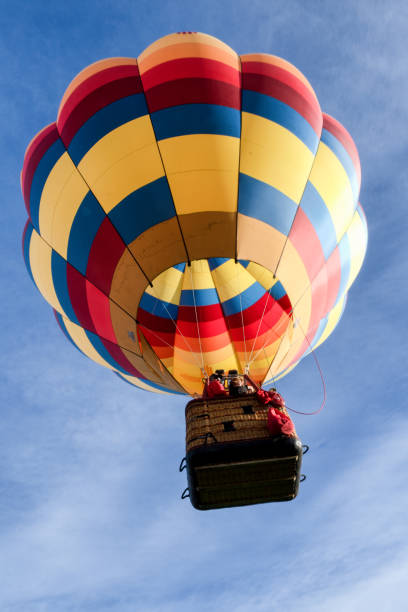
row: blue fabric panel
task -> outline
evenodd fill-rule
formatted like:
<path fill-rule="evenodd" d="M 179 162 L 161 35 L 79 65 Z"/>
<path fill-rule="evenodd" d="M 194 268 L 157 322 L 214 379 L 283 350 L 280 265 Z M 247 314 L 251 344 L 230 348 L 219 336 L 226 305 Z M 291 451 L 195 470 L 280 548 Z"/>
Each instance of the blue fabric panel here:
<path fill-rule="evenodd" d="M 123 98 L 112 103 L 97 112 L 87 121 L 83 125 L 76 133 L 69 146 L 68 151 L 75 165 L 77 165 L 92 146 L 106 134 L 120 126 L 134 119 L 148 114 L 148 111 L 145 99 L 144 94 L 140 93 Z"/>
<path fill-rule="evenodd" d="M 39 233 L 39 209 L 41 196 L 44 185 L 52 169 L 61 156 L 66 152 L 65 148 L 61 140 L 57 139 L 46 152 L 39 163 L 34 174 L 31 186 L 30 195 L 30 201 L 29 205 L 30 211 L 30 217 L 33 225 Z"/>
<path fill-rule="evenodd" d="M 56 252 L 52 250 L 51 264 L 52 278 L 56 295 L 67 318 L 78 325 L 81 325 L 72 306 L 67 283 L 67 262 Z"/>
<path fill-rule="evenodd" d="M 319 139 L 316 133 L 308 122 L 296 111 L 291 107 L 281 101 L 261 93 L 249 90 L 242 90 L 242 111 L 261 116 L 278 124 L 287 129 L 291 132 L 305 144 L 314 155 L 318 149 Z"/>
<path fill-rule="evenodd" d="M 126 244 L 130 244 L 134 240 L 147 229 L 163 221 L 170 219 L 176 215 L 172 197 L 168 185 L 167 179 L 163 177 L 146 185 L 131 193 L 118 204 L 109 214 L 110 219 Z"/>
<path fill-rule="evenodd" d="M 249 260 L 238 260 L 239 264 L 240 263 L 242 267 L 247 268 L 249 266 L 250 262 Z"/>
<path fill-rule="evenodd" d="M 186 264 L 187 263 L 179 263 L 181 264 L 177 264 L 173 266 L 173 268 L 178 270 L 182 272 L 184 272 Z"/>
<path fill-rule="evenodd" d="M 222 308 L 226 317 L 241 311 L 251 307 L 265 295 L 266 291 L 261 285 L 256 282 L 240 294 L 237 295 L 222 303 Z"/>
<path fill-rule="evenodd" d="M 29 256 L 29 251 L 32 233 L 34 229 L 30 222 L 27 226 L 24 236 L 23 247 L 23 255 L 26 267 L 32 281 L 36 284 L 33 277 L 31 269 L 30 261 Z"/>
<path fill-rule="evenodd" d="M 312 224 L 321 244 L 325 259 L 327 260 L 337 244 L 337 240 L 335 228 L 328 208 L 318 192 L 310 182 L 308 182 L 301 200 L 300 206 Z"/>
<path fill-rule="evenodd" d="M 269 292 L 272 297 L 277 301 L 286 295 L 286 290 L 285 292 L 283 285 L 279 282 L 281 281 L 277 281 L 271 288 Z"/>
<path fill-rule="evenodd" d="M 139 308 L 141 308 L 147 312 L 156 316 L 174 320 L 175 321 L 177 320 L 178 310 L 178 306 L 161 300 L 154 297 L 147 293 L 144 293 L 141 299 L 139 304 Z"/>
<path fill-rule="evenodd" d="M 295 215 L 297 210 L 297 204 L 281 192 L 268 184 L 253 178 L 241 172 L 239 178 L 239 191 L 238 212 L 257 219 L 270 225 L 286 236 L 288 235 Z"/>
<path fill-rule="evenodd" d="M 230 136 L 240 138 L 241 124 L 241 118 L 239 110 L 220 105 L 200 104 L 186 104 L 167 108 L 156 112 L 151 115 L 152 122 L 156 137 L 158 141 L 168 138 L 185 135 L 194 134 L 214 134 Z"/>
<path fill-rule="evenodd" d="M 101 224 L 105 218 L 105 214 L 99 203 L 91 192 L 88 192 L 78 209 L 71 227 L 69 238 L 67 256 L 68 262 L 85 276 L 90 251 L 92 244 Z"/>
<path fill-rule="evenodd" d="M 230 259 L 227 258 L 209 258 L 208 261 L 209 266 L 210 270 L 213 270 L 218 267 L 222 265 Z"/>
<path fill-rule="evenodd" d="M 217 292 L 214 288 L 207 288 L 209 289 L 189 290 L 183 290 L 181 293 L 180 306 L 207 306 L 220 303 Z"/>
<path fill-rule="evenodd" d="M 339 243 L 339 249 L 341 265 L 341 277 L 338 294 L 336 300 L 335 305 L 342 298 L 346 290 L 346 287 L 349 279 L 350 271 L 350 253 L 349 240 L 347 234 L 345 234 Z"/>
<path fill-rule="evenodd" d="M 171 390 L 163 386 L 161 386 L 156 383 L 154 383 L 147 379 L 139 379 L 143 381 L 142 382 L 151 387 L 169 393 L 177 395 L 186 395 L 182 393 L 177 391 Z M 137 390 L 144 391 L 149 392 L 149 391 L 141 388 L 134 385 L 120 374 L 117 372 L 114 373 L 123 381 L 129 384 L 134 388 L 139 389 Z"/>
<path fill-rule="evenodd" d="M 339 140 L 335 136 L 325 129 L 322 129 L 321 141 L 327 145 L 339 159 L 345 170 L 350 181 L 351 186 L 354 198 L 354 203 L 357 204 L 359 195 L 359 186 L 355 169 L 353 162 L 347 151 Z"/>

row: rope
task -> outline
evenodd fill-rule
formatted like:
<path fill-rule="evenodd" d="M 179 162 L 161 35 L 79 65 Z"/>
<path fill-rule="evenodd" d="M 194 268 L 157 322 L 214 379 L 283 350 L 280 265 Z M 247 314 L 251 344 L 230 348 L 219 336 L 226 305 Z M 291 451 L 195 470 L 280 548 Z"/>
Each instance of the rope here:
<path fill-rule="evenodd" d="M 269 300 L 271 288 L 267 291 L 268 295 L 268 296 L 266 301 L 264 307 L 260 322 L 259 323 L 257 331 L 256 336 L 253 343 L 251 352 L 250 357 L 248 363 L 248 369 L 251 364 L 255 358 L 251 360 L 252 355 L 254 351 L 255 346 L 259 333 L 262 322 L 268 302 Z M 266 342 L 264 345 L 265 346 Z"/>
<path fill-rule="evenodd" d="M 208 375 L 205 369 L 204 359 L 203 354 L 201 339 L 198 320 L 198 316 L 196 303 L 195 296 L 195 292 L 192 273 L 191 266 L 188 266 L 190 270 L 190 274 L 191 284 L 193 292 L 193 299 L 195 312 L 197 331 L 200 349 L 201 359 L 202 364 L 201 369 L 203 375 L 207 377 Z"/>
<path fill-rule="evenodd" d="M 242 299 L 241 285 L 240 280 L 240 276 L 238 266 L 238 262 L 236 262 L 236 267 L 238 288 L 240 299 L 241 319 L 243 335 L 244 344 L 245 360 L 246 367 L 249 372 L 249 365 L 247 359 L 247 354 L 246 341 L 245 330 L 243 314 Z"/>

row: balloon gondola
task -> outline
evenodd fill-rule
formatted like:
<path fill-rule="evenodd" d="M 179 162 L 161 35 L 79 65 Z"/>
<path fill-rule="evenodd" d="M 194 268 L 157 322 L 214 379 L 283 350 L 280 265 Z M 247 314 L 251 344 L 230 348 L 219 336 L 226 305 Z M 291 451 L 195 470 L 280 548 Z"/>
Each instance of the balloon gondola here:
<path fill-rule="evenodd" d="M 358 200 L 361 176 L 358 153 L 350 135 L 340 123 L 322 112 L 310 83 L 291 63 L 267 54 L 237 55 L 229 46 L 209 35 L 190 32 L 169 35 L 153 43 L 137 58 L 107 58 L 88 67 L 74 79 L 63 96 L 56 122 L 43 129 L 27 147 L 21 179 L 29 219 L 23 234 L 24 258 L 31 278 L 52 307 L 61 330 L 81 352 L 139 388 L 160 393 L 203 395 L 203 383 L 217 370 L 234 370 L 249 376 L 257 387 L 264 387 L 291 371 L 302 358 L 329 337 L 343 313 L 347 293 L 363 262 L 367 239 L 366 219 Z"/>

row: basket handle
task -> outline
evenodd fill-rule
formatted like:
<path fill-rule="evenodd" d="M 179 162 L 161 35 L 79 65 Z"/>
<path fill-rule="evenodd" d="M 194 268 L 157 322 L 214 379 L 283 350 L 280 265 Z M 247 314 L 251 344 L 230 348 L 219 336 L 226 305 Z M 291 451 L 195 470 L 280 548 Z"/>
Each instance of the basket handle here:
<path fill-rule="evenodd" d="M 182 472 L 185 468 L 186 470 L 187 464 L 186 457 L 183 457 L 183 458 L 180 463 L 179 470 L 179 472 Z"/>
<path fill-rule="evenodd" d="M 204 434 L 190 439 L 187 441 L 187 445 L 193 442 L 194 441 L 201 439 L 205 439 L 205 443 L 207 444 L 208 438 L 211 437 L 213 438 L 214 442 L 218 443 L 216 438 L 212 432 L 208 432 Z"/>
<path fill-rule="evenodd" d="M 188 486 L 183 492 L 181 495 L 181 499 L 187 499 L 185 498 L 190 497 L 189 490 Z"/>
<path fill-rule="evenodd" d="M 309 446 L 307 444 L 303 444 L 302 447 L 302 451 L 303 455 L 306 454 L 309 450 Z"/>
<path fill-rule="evenodd" d="M 306 480 L 306 476 L 305 474 L 301 474 L 299 481 L 300 482 L 304 482 Z"/>

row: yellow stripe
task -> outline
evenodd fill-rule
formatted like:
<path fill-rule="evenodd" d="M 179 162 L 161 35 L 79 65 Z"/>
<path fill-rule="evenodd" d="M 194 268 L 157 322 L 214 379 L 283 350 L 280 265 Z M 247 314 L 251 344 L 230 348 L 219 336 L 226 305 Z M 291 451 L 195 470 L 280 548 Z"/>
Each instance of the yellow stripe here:
<path fill-rule="evenodd" d="M 45 299 L 54 309 L 63 314 L 64 312 L 55 292 L 52 276 L 51 260 L 52 256 L 52 249 L 34 229 L 31 236 L 29 251 L 29 258 L 32 274 L 35 282 L 39 290 Z"/>
<path fill-rule="evenodd" d="M 262 181 L 272 186 L 297 203 L 300 201 L 310 172 L 314 157 L 306 145 L 287 129 L 265 118 L 242 111 L 242 125 L 240 171 L 254 178 Z"/>
<path fill-rule="evenodd" d="M 148 286 L 144 292 L 156 298 L 172 304 L 177 305 L 180 303 L 180 297 L 182 288 L 183 274 L 179 269 L 171 268 L 166 270 L 154 279 L 153 283 L 153 287 Z"/>
<path fill-rule="evenodd" d="M 41 234 L 44 238 L 63 258 L 67 259 L 68 240 L 73 221 L 80 205 L 88 192 L 88 188 L 85 182 L 78 172 L 67 152 L 65 152 L 59 159 L 52 169 L 47 179 L 41 196 L 39 212 L 39 225 Z"/>
<path fill-rule="evenodd" d="M 324 201 L 330 213 L 335 228 L 337 240 L 339 242 L 350 222 L 354 213 L 355 207 L 350 182 L 344 168 L 335 154 L 322 142 L 320 142 L 309 180 L 317 190 Z"/>
<path fill-rule="evenodd" d="M 198 32 L 193 32 L 189 33 L 176 33 L 165 36 L 154 42 L 145 49 L 138 57 L 138 61 L 141 71 L 144 71 L 151 67 L 151 63 L 148 58 L 161 50 L 169 49 L 170 57 L 173 59 L 174 52 L 173 47 L 180 46 L 183 50 L 186 45 L 190 54 L 190 46 L 193 44 L 197 46 L 197 56 L 199 52 L 200 45 L 218 48 L 234 58 L 236 54 L 228 45 L 213 36 Z"/>
<path fill-rule="evenodd" d="M 273 273 L 262 266 L 254 262 L 250 262 L 246 269 L 253 278 L 263 287 L 268 290 L 279 281 L 273 277 Z"/>
<path fill-rule="evenodd" d="M 235 212 L 237 207 L 238 170 L 239 160 L 239 139 L 233 137 L 208 134 L 195 134 L 170 138 L 160 141 L 159 145 L 176 209 L 178 214 L 211 211 Z"/>
<path fill-rule="evenodd" d="M 108 362 L 103 359 L 93 346 L 87 336 L 83 328 L 72 322 L 64 316 L 63 320 L 66 327 L 68 333 L 74 343 L 85 355 L 97 363 L 111 370 L 115 370 Z"/>
<path fill-rule="evenodd" d="M 150 118 L 148 115 L 133 120 L 113 130 L 98 141 L 88 152 L 81 161 L 78 168 L 91 188 L 107 214 L 124 198 L 137 189 L 163 176 L 164 172 L 156 142 Z"/>
<path fill-rule="evenodd" d="M 195 290 L 210 289 L 214 288 L 214 283 L 207 260 L 197 260 L 192 262 L 191 261 L 191 266 L 186 266 L 183 278 L 182 290 Z"/>
<path fill-rule="evenodd" d="M 224 302 L 238 295 L 246 290 L 253 285 L 255 281 L 245 268 L 238 264 L 235 264 L 235 260 L 230 260 L 212 270 L 212 274 L 220 301 Z"/>

